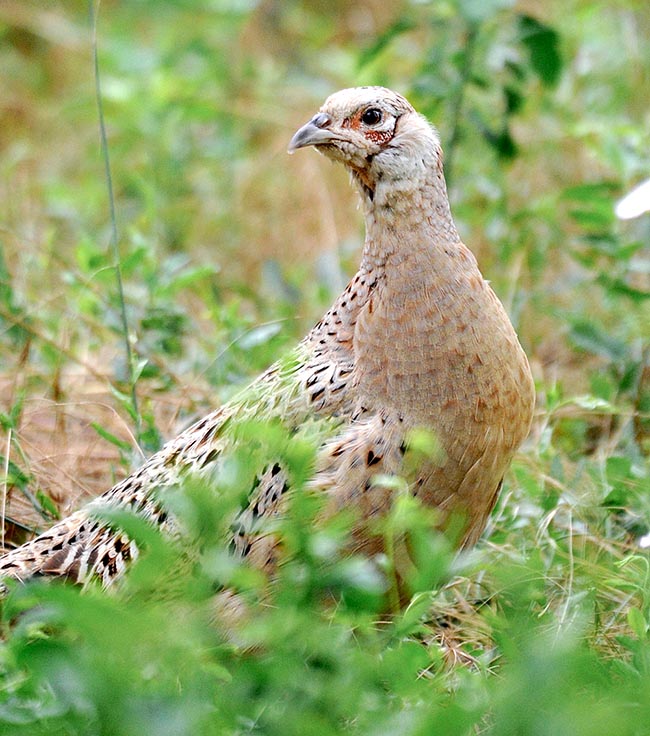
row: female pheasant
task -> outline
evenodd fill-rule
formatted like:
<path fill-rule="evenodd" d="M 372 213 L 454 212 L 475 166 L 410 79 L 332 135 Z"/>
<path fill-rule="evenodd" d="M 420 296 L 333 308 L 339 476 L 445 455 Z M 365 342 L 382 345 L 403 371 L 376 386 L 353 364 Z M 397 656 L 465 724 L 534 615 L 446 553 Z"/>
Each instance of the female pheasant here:
<path fill-rule="evenodd" d="M 442 525 L 451 514 L 463 520 L 458 545 L 473 545 L 483 530 L 512 456 L 529 431 L 534 405 L 534 388 L 528 363 L 505 310 L 478 269 L 475 258 L 462 243 L 451 216 L 442 167 L 442 154 L 436 130 L 400 95 L 380 86 L 341 90 L 327 99 L 318 113 L 292 136 L 289 151 L 310 146 L 349 169 L 360 192 L 366 223 L 366 236 L 359 270 L 330 309 L 288 357 L 270 368 L 232 401 L 181 433 L 132 475 L 37 538 L 0 558 L 0 575 L 23 579 L 36 575 L 60 575 L 82 583 L 96 576 L 106 585 L 119 576 L 138 551 L 135 542 L 102 520 L 98 511 L 107 506 L 129 509 L 171 532 L 175 524 L 165 508 L 164 487 L 176 484 L 187 474 L 207 472 L 236 440 L 231 427 L 250 414 L 279 421 L 293 430 L 309 425 L 320 446 L 310 485 L 328 496 L 328 507 L 356 509 L 355 545 L 372 555 L 381 544 L 368 530 L 368 520 L 385 512 L 391 503 L 392 490 L 372 481 L 379 474 L 406 474 L 410 489 L 423 503 L 439 510 Z M 247 506 L 236 525 L 235 548 L 263 567 L 272 559 L 275 540 L 256 531 L 255 521 L 281 512 L 289 478 L 279 461 L 259 469 Z M 403 458 L 411 434 L 420 427 L 433 434 L 440 451 L 415 467 L 404 468 Z"/>

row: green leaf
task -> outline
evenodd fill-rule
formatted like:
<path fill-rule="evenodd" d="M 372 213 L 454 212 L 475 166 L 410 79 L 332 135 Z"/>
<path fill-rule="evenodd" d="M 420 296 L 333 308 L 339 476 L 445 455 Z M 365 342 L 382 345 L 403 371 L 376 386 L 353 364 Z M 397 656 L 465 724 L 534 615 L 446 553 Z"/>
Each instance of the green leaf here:
<path fill-rule="evenodd" d="M 575 346 L 593 354 L 602 356 L 610 360 L 617 361 L 623 360 L 627 354 L 628 348 L 624 342 L 613 337 L 607 333 L 601 328 L 593 323 L 581 320 L 577 320 L 572 326 L 569 335 L 571 340 Z"/>
<path fill-rule="evenodd" d="M 645 639 L 648 631 L 648 625 L 641 611 L 632 605 L 627 612 L 627 620 L 630 627 L 639 639 Z"/>
<path fill-rule="evenodd" d="M 596 209 L 590 210 L 573 210 L 569 212 L 570 217 L 581 226 L 588 229 L 606 230 L 609 225 L 613 222 L 614 216 L 608 211 L 600 211 Z"/>
<path fill-rule="evenodd" d="M 384 51 L 395 38 L 411 30 L 415 27 L 415 23 L 409 19 L 401 16 L 398 20 L 385 31 L 377 37 L 374 43 L 360 53 L 357 66 L 359 70 L 371 63 Z"/>
<path fill-rule="evenodd" d="M 183 270 L 180 274 L 176 275 L 165 288 L 160 290 L 165 295 L 172 295 L 181 290 L 197 283 L 203 280 L 210 278 L 219 273 L 220 268 L 216 265 L 204 265 Z"/>
<path fill-rule="evenodd" d="M 474 110 L 471 116 L 486 142 L 492 147 L 501 158 L 506 159 L 512 159 L 517 153 L 517 145 L 512 137 L 507 119 L 503 120 L 500 129 L 492 128 L 483 120 L 483 116 L 478 111 Z"/>
<path fill-rule="evenodd" d="M 518 148 L 511 134 L 508 126 L 505 124 L 498 134 L 485 135 L 486 139 L 502 159 L 513 159 L 517 154 Z"/>
<path fill-rule="evenodd" d="M 611 295 L 623 296 L 628 298 L 637 303 L 643 302 L 650 298 L 650 291 L 641 290 L 630 286 L 621 279 L 611 277 L 605 273 L 602 273 L 597 277 L 596 282 L 605 288 Z"/>
<path fill-rule="evenodd" d="M 525 15 L 519 15 L 519 22 L 520 37 L 529 54 L 530 63 L 533 70 L 545 85 L 552 86 L 557 83 L 562 69 L 562 61 L 559 49 L 559 35 L 552 27 L 544 24 L 531 16 Z"/>
<path fill-rule="evenodd" d="M 59 510 L 54 502 L 49 495 L 45 494 L 43 491 L 39 490 L 36 493 L 36 497 L 41 506 L 43 510 L 51 516 L 56 519 L 60 518 Z"/>
<path fill-rule="evenodd" d="M 505 86 L 503 92 L 505 100 L 506 112 L 507 115 L 512 115 L 521 110 L 524 101 L 524 97 L 520 91 L 513 86 Z"/>
<path fill-rule="evenodd" d="M 598 397 L 590 395 L 583 395 L 572 398 L 571 402 L 578 407 L 591 411 L 596 411 L 609 414 L 617 412 L 617 408 L 607 401 Z"/>
<path fill-rule="evenodd" d="M 8 486 L 16 486 L 21 489 L 26 488 L 30 481 L 30 477 L 20 469 L 20 467 L 10 460 L 7 462 L 6 456 L 0 455 L 0 467 L 3 471 L 7 468 L 6 482 Z"/>
<path fill-rule="evenodd" d="M 605 234 L 586 234 L 583 239 L 587 245 L 590 252 L 599 255 L 603 255 L 614 259 L 618 261 L 627 261 L 644 246 L 642 242 L 622 243 L 619 238 L 612 234 L 607 233 Z M 607 206 L 610 206 L 612 200 L 607 200 Z"/>
<path fill-rule="evenodd" d="M 131 397 L 129 395 L 122 392 L 117 388 L 112 385 L 109 387 L 112 395 L 119 401 L 121 405 L 128 413 L 132 420 L 136 421 L 137 415 L 133 406 Z"/>
<path fill-rule="evenodd" d="M 131 449 L 131 445 L 130 443 L 120 439 L 111 433 L 96 422 L 92 422 L 91 425 L 98 435 L 123 451 L 127 451 Z"/>
<path fill-rule="evenodd" d="M 141 376 L 149 361 L 145 358 L 141 358 L 134 361 L 133 370 L 133 379 L 134 383 L 137 383 Z"/>
<path fill-rule="evenodd" d="M 617 182 L 605 181 L 582 184 L 566 188 L 562 193 L 562 198 L 571 201 L 586 203 L 593 203 L 597 201 L 605 201 L 611 206 L 612 201 L 618 190 Z"/>

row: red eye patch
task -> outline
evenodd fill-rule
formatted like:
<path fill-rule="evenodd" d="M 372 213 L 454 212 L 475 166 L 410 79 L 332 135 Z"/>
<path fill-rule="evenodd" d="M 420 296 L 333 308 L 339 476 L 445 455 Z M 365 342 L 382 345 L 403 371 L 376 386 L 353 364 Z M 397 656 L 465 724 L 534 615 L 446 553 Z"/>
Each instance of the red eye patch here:
<path fill-rule="evenodd" d="M 363 134 L 366 139 L 375 143 L 382 144 L 388 142 L 393 136 L 394 131 L 366 129 Z M 362 113 L 358 113 L 358 114 L 343 121 L 342 127 L 357 130 L 365 126 L 361 119 Z"/>
<path fill-rule="evenodd" d="M 364 132 L 364 137 L 369 140 L 373 142 L 382 144 L 390 140 L 393 135 L 393 131 L 368 130 Z"/>

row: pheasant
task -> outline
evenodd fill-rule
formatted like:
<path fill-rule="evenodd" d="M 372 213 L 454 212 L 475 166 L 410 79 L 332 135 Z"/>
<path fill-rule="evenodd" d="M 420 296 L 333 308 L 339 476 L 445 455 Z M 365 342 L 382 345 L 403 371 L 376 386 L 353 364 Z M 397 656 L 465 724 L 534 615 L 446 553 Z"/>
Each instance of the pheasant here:
<path fill-rule="evenodd" d="M 529 365 L 504 308 L 478 269 L 476 259 L 461 241 L 451 215 L 443 173 L 441 148 L 436 130 L 401 95 L 379 86 L 345 89 L 330 96 L 318 112 L 290 139 L 289 152 L 310 146 L 347 168 L 358 188 L 365 216 L 366 236 L 359 270 L 332 306 L 288 357 L 271 367 L 231 401 L 174 438 L 129 477 L 40 536 L 0 557 L 0 576 L 23 580 L 32 576 L 62 576 L 81 584 L 96 577 L 106 586 L 119 577 L 139 551 L 135 542 L 100 516 L 105 507 L 130 510 L 173 535 L 175 519 L 165 507 L 165 489 L 188 475 L 208 473 L 238 440 L 232 426 L 252 415 L 279 422 L 295 432 L 309 426 L 319 448 L 308 487 L 325 494 L 327 509 L 352 508 L 356 513 L 352 545 L 370 555 L 380 551 L 382 540 L 370 532 L 371 522 L 389 510 L 395 490 L 374 481 L 378 475 L 404 475 L 410 490 L 424 505 L 436 508 L 441 527 L 453 516 L 463 521 L 456 543 L 462 547 L 474 544 L 483 531 L 511 459 L 529 431 L 534 405 L 534 388 Z M 270 462 L 258 471 L 246 506 L 233 526 L 233 547 L 261 568 L 271 567 L 278 540 L 260 531 L 259 520 L 281 515 L 291 481 L 281 462 Z M 414 431 L 424 429 L 434 435 L 438 452 L 407 469 L 403 458 Z"/>

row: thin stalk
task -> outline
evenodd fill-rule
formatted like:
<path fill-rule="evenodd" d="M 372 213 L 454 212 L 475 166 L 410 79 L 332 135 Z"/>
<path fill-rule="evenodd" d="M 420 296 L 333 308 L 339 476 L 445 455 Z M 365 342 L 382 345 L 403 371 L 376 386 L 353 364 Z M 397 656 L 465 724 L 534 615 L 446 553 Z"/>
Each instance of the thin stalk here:
<path fill-rule="evenodd" d="M 0 547 L 3 551 L 5 548 L 5 534 L 6 508 L 8 488 L 9 462 L 11 447 L 12 428 L 9 426 L 7 433 L 7 438 L 5 454 L 4 471 L 0 516 Z"/>
<path fill-rule="evenodd" d="M 120 256 L 113 187 L 102 99 L 98 58 L 97 35 L 97 14 L 94 5 L 94 0 L 89 0 L 90 21 L 92 29 L 92 47 L 94 70 L 96 102 L 97 106 L 100 131 L 101 148 L 107 186 L 111 227 L 111 249 L 120 306 L 120 311 L 130 389 L 130 395 L 135 423 L 135 435 L 139 440 L 141 432 L 141 417 L 138 405 L 134 364 L 124 293 Z M 98 10 L 101 1 L 97 0 Z"/>

